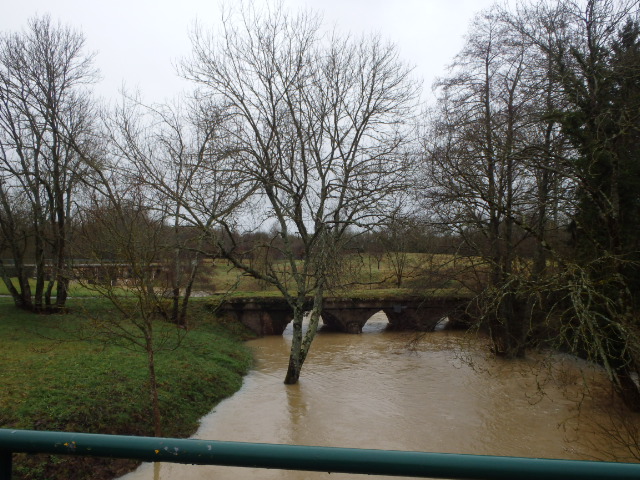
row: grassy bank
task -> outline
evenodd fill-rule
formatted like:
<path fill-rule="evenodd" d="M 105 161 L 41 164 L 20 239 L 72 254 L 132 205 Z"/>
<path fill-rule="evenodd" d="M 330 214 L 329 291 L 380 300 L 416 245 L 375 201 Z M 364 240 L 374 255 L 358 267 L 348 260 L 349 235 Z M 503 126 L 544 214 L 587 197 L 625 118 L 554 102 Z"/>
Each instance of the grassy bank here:
<path fill-rule="evenodd" d="M 142 354 L 92 337 L 87 327 L 92 311 L 109 309 L 109 304 L 100 299 L 74 299 L 69 302 L 71 313 L 64 315 L 35 315 L 15 310 L 10 299 L 0 298 L 0 427 L 46 430 L 59 430 L 114 434 L 153 435 L 153 429 L 147 385 L 146 357 Z M 198 419 L 208 412 L 218 402 L 236 391 L 251 363 L 250 354 L 241 341 L 244 332 L 217 322 L 196 302 L 192 310 L 191 329 L 183 338 L 178 348 L 157 353 L 157 363 L 164 436 L 187 437 L 195 431 Z M 19 455 L 14 462 L 15 478 L 42 479 L 71 478 L 109 478 L 131 467 L 133 462 L 100 459 Z"/>

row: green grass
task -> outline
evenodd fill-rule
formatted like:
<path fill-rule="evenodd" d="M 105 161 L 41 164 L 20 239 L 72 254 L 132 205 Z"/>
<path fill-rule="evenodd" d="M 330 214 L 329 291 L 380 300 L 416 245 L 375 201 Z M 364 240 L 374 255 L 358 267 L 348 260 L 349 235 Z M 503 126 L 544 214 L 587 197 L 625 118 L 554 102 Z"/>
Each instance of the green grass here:
<path fill-rule="evenodd" d="M 96 290 L 89 286 L 85 286 L 73 280 L 70 284 L 68 295 L 72 297 L 94 297 L 99 296 Z M 0 281 L 0 295 L 5 296 L 10 294 L 4 282 Z M 35 279 L 29 278 L 29 283 L 32 293 L 35 292 Z M 54 284 L 52 295 L 56 295 L 56 285 Z M 17 278 L 12 278 L 14 285 L 18 286 L 16 279 Z M 120 290 L 121 293 L 125 293 L 126 289 L 116 289 L 116 291 Z M 47 286 L 45 282 L 45 290 Z"/>
<path fill-rule="evenodd" d="M 109 304 L 100 299 L 74 299 L 69 302 L 71 313 L 64 315 L 36 315 L 16 310 L 7 298 L 0 301 L 0 427 L 136 435 L 153 435 L 147 383 L 146 356 L 141 352 L 135 352 L 94 339 L 81 339 L 87 332 L 88 319 L 96 312 L 110 309 Z M 197 427 L 197 420 L 208 412 L 218 402 L 236 391 L 251 363 L 250 354 L 242 343 L 238 332 L 214 321 L 203 305 L 195 302 L 190 320 L 193 326 L 177 349 L 158 353 L 157 366 L 164 436 L 188 437 Z M 109 478 L 131 467 L 133 462 L 86 458 L 25 456 L 17 455 L 14 478 L 44 479 L 49 478 Z"/>

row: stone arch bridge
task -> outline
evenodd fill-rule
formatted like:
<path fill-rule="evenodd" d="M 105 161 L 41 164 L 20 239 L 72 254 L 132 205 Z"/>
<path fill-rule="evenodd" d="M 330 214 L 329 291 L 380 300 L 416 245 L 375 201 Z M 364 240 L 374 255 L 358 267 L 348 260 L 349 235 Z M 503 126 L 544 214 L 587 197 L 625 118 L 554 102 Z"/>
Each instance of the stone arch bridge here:
<path fill-rule="evenodd" d="M 388 329 L 395 330 L 433 331 L 440 320 L 448 316 L 450 326 L 463 327 L 469 323 L 465 311 L 470 299 L 458 297 L 404 297 L 377 299 L 362 299 L 338 297 L 328 297 L 323 300 L 322 321 L 326 327 L 342 332 L 356 334 L 361 333 L 364 325 L 376 313 L 383 310 L 389 321 Z M 216 307 L 216 311 L 231 316 L 259 335 L 282 335 L 286 327 L 293 320 L 293 311 L 283 298 L 266 298 L 242 298 L 226 300 Z"/>

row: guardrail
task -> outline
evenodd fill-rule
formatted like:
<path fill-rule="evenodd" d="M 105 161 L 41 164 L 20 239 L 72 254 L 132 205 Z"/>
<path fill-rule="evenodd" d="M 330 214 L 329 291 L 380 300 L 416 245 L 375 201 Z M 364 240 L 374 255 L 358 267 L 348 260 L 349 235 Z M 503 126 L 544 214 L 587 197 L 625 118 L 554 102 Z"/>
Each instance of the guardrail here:
<path fill-rule="evenodd" d="M 187 439 L 145 437 L 42 431 L 0 429 L 0 480 L 9 480 L 11 476 L 12 453 L 35 453 L 90 456 L 132 459 L 149 462 L 164 462 L 205 465 L 214 465 L 361 474 L 481 480 L 511 480 L 556 479 L 563 480 L 640 479 L 640 464 L 469 455 L 343 448 L 249 443 Z"/>

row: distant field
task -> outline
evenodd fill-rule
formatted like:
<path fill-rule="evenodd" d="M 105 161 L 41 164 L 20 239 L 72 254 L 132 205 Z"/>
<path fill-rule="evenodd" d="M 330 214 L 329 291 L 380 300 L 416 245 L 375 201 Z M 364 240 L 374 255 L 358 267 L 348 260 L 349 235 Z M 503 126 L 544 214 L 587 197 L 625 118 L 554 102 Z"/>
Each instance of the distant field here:
<path fill-rule="evenodd" d="M 440 290 L 444 292 L 450 292 L 458 290 L 460 286 L 452 272 L 470 266 L 470 260 L 450 255 L 439 254 L 437 255 L 414 253 L 401 254 L 394 252 L 382 254 L 354 254 L 343 257 L 332 275 L 332 285 L 327 295 L 340 295 L 346 292 L 360 296 L 386 296 L 415 293 L 427 290 Z M 245 274 L 225 260 L 218 259 L 214 261 L 208 260 L 202 267 L 193 288 L 193 296 L 226 295 L 240 296 L 253 295 L 280 295 L 274 286 Z M 85 286 L 77 282 L 71 282 L 69 296 L 74 297 L 92 297 L 99 296 L 98 292 L 89 285 Z M 291 268 L 287 262 L 281 261 L 276 263 L 276 267 L 282 272 L 290 290 L 296 288 L 289 273 Z M 0 281 L 0 295 L 9 295 L 7 287 Z M 127 295 L 127 287 L 117 287 L 122 294 Z M 35 281 L 31 278 L 30 283 L 33 292 L 35 288 Z M 401 274 L 398 265 L 402 265 Z"/>
<path fill-rule="evenodd" d="M 412 290 L 431 289 L 453 290 L 458 286 L 453 284 L 450 279 L 442 280 L 444 272 L 461 266 L 466 261 L 451 255 L 434 255 L 414 253 L 409 253 L 403 258 L 399 258 L 398 254 L 384 254 L 380 255 L 356 254 L 345 256 L 334 273 L 332 292 L 339 295 L 345 291 L 375 294 L 373 292 L 391 294 L 394 289 L 405 293 Z M 206 274 L 200 276 L 196 289 L 218 294 L 226 292 L 234 292 L 234 296 L 248 294 L 276 292 L 275 287 L 247 275 L 230 265 L 224 260 L 216 260 L 213 266 L 205 266 Z M 284 261 L 278 263 L 281 272 L 289 272 L 291 267 Z M 398 287 L 398 261 L 404 262 L 400 285 Z M 294 288 L 293 281 L 288 288 Z"/>

